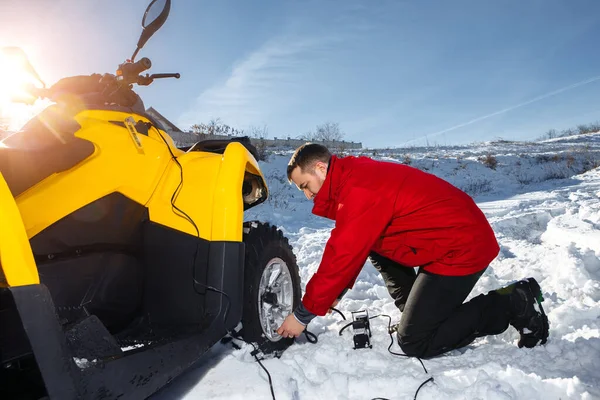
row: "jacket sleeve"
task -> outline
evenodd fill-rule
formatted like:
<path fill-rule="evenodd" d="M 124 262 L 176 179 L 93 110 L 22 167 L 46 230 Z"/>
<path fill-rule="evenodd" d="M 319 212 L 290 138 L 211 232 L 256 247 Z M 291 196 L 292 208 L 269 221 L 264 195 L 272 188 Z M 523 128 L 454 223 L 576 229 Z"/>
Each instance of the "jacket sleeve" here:
<path fill-rule="evenodd" d="M 336 299 L 346 288 L 351 287 L 360 272 L 373 245 L 379 238 L 391 220 L 394 206 L 393 201 L 386 196 L 380 196 L 364 188 L 352 188 L 340 202 L 336 217 L 336 224 L 326 245 L 321 262 L 316 272 L 308 282 L 302 302 L 306 309 L 315 315 L 324 315 Z"/>

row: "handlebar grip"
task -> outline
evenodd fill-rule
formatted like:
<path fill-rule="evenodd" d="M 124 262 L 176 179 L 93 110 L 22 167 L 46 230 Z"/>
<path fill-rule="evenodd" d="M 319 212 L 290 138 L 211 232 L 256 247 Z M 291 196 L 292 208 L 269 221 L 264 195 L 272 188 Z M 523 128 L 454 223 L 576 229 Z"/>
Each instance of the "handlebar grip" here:
<path fill-rule="evenodd" d="M 152 64 L 150 59 L 146 57 L 144 57 L 138 61 L 132 64 L 131 64 L 129 72 L 137 75 L 151 68 Z"/>
<path fill-rule="evenodd" d="M 164 78 L 174 78 L 179 79 L 180 77 L 180 73 L 156 73 L 158 74 L 153 74 L 152 73 L 151 78 L 155 79 Z"/>

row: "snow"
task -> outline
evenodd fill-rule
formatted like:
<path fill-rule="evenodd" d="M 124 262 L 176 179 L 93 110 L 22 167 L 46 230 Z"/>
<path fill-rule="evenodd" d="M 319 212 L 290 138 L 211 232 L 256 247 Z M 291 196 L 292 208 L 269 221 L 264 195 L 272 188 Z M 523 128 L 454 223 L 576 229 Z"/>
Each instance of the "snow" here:
<path fill-rule="evenodd" d="M 97 361 L 97 359 L 89 360 L 85 358 L 72 357 L 76 365 L 81 369 L 85 369 L 90 367 L 94 365 Z"/>
<path fill-rule="evenodd" d="M 280 357 L 267 359 L 262 362 L 271 373 L 276 399 L 412 399 L 419 385 L 431 376 L 435 378 L 420 389 L 417 399 L 600 399 L 600 167 L 600 133 L 575 137 L 554 139 L 536 144 L 507 142 L 488 143 L 452 148 L 388 150 L 369 150 L 364 153 L 375 158 L 400 162 L 409 161 L 412 165 L 438 175 L 470 193 L 487 216 L 497 235 L 502 250 L 474 288 L 469 298 L 532 275 L 540 282 L 545 300 L 543 304 L 550 322 L 550 335 L 547 345 L 521 350 L 517 346 L 518 333 L 511 327 L 501 335 L 480 338 L 469 346 L 423 362 L 429 373 L 425 373 L 418 360 L 394 356 L 387 351 L 391 339 L 387 332 L 388 318 L 371 319 L 373 349 L 353 350 L 352 333 L 348 328 L 341 336 L 337 333 L 346 322 L 336 313 L 314 319 L 308 329 L 318 335 L 318 344 L 310 344 L 303 336 Z M 286 178 L 284 171 L 291 152 L 283 152 L 260 164 L 270 185 L 271 197 L 266 203 L 248 212 L 247 218 L 268 221 L 278 226 L 289 238 L 298 260 L 303 286 L 317 269 L 333 223 L 310 213 L 312 205 Z M 250 354 L 252 347 L 244 344 L 239 351 L 228 345 L 218 344 L 211 349 L 207 357 L 152 398 L 271 399 L 267 375 Z M 368 261 L 353 288 L 337 306 L 349 319 L 352 311 L 368 309 L 370 315 L 387 314 L 397 323 L 401 314 L 394 306 L 377 271 Z M 488 168 L 483 161 L 488 153 L 498 161 L 495 169 Z M 391 350 L 402 352 L 395 342 Z"/>

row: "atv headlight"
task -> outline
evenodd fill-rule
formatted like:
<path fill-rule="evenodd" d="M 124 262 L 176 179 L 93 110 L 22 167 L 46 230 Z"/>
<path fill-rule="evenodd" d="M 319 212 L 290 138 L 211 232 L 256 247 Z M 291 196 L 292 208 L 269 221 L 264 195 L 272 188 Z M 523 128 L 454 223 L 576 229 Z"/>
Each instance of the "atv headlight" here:
<path fill-rule="evenodd" d="M 242 194 L 244 203 L 249 205 L 254 203 L 263 198 L 264 194 L 264 188 L 261 180 L 257 176 L 247 173 L 244 180 L 242 187 Z"/>

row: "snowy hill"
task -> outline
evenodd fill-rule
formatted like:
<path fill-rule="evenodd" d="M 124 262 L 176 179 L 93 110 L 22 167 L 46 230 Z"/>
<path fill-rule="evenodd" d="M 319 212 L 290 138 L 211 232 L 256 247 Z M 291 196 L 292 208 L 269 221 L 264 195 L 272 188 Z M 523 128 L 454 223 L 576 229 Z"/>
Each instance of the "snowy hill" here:
<path fill-rule="evenodd" d="M 388 353 L 387 318 L 377 318 L 371 321 L 373 349 L 352 350 L 352 333 L 337 334 L 345 323 L 337 313 L 316 319 L 308 327 L 320 340 L 314 345 L 301 338 L 278 359 L 264 360 L 272 378 L 276 399 L 412 399 L 419 385 L 430 377 L 435 378 L 419 390 L 418 399 L 600 399 L 600 167 L 600 134 L 588 134 L 536 143 L 496 142 L 467 146 L 430 149 L 372 150 L 364 153 L 375 158 L 407 163 L 437 175 L 470 193 L 491 222 L 501 246 L 500 254 L 476 285 L 469 298 L 531 275 L 540 282 L 545 299 L 544 305 L 550 321 L 550 338 L 545 346 L 520 350 L 516 344 L 518 334 L 512 327 L 500 335 L 478 339 L 470 346 L 424 362 L 428 375 L 416 359 L 399 358 Z M 286 179 L 285 170 L 290 152 L 273 156 L 261 165 L 270 185 L 271 197 L 266 203 L 248 212 L 247 219 L 260 219 L 278 225 L 290 239 L 297 257 L 304 286 L 317 268 L 333 223 L 310 214 L 312 204 Z M 268 377 L 251 355 L 249 345 L 237 351 L 226 345 L 216 345 L 209 358 L 152 398 L 271 399 Z M 387 314 L 396 322 L 401 318 L 377 272 L 368 261 L 355 285 L 338 306 L 349 318 L 352 311 L 368 308 L 370 315 Z M 395 343 L 392 350 L 401 351 Z"/>

